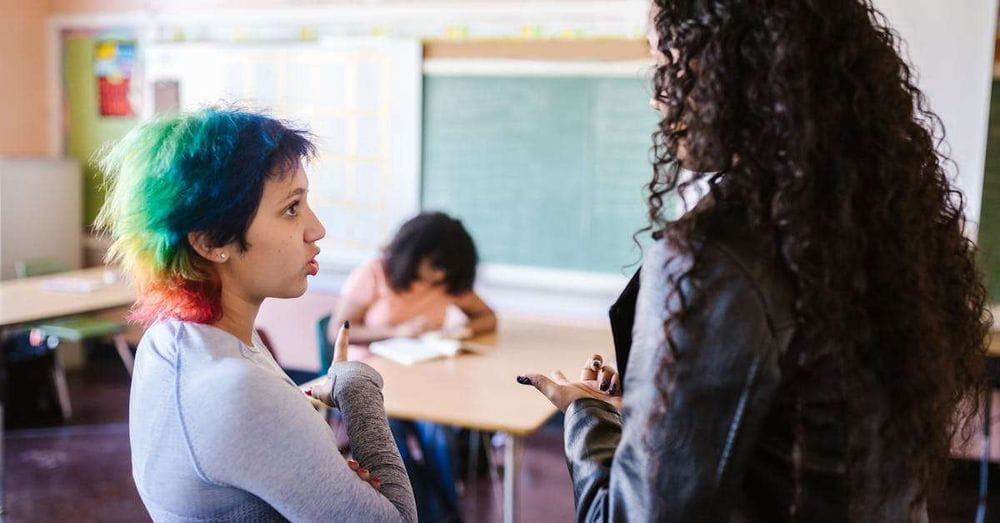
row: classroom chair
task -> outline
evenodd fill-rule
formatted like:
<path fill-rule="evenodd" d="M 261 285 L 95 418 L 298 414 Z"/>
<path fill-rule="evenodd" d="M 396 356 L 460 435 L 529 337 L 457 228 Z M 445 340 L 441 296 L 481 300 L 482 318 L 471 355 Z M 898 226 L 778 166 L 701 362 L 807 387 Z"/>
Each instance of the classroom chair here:
<path fill-rule="evenodd" d="M 332 314 L 327 314 L 319 319 L 316 326 L 316 331 L 318 344 L 319 360 L 320 365 L 318 375 L 322 376 L 326 374 L 332 361 L 333 353 L 333 348 L 327 337 L 328 326 L 332 318 Z"/>
<path fill-rule="evenodd" d="M 94 315 L 80 315 L 67 318 L 43 322 L 34 326 L 46 335 L 62 340 L 75 342 L 84 344 L 88 342 L 104 338 L 111 339 L 122 362 L 131 377 L 134 361 L 131 350 L 125 337 L 126 325 L 125 321 L 111 320 Z M 54 274 L 67 271 L 68 267 L 58 261 L 50 259 L 34 259 L 15 262 L 15 274 L 17 278 L 24 278 Z M 63 368 L 57 357 L 54 372 L 60 406 L 64 420 L 73 413 Z"/>

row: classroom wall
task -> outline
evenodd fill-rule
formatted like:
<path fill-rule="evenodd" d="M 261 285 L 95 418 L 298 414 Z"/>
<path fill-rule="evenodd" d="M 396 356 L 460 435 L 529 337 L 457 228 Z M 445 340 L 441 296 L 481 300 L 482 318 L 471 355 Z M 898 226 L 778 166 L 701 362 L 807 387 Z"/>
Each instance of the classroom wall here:
<path fill-rule="evenodd" d="M 403 4 L 430 3 L 425 0 L 398 0 L 394 2 L 363 0 L 50 0 L 50 12 L 54 14 L 62 14 L 107 11 L 117 11 L 146 9 L 161 10 L 206 9 L 237 7 L 235 8 L 245 8 L 301 7 L 305 6 L 312 7 L 327 5 L 360 4 Z M 498 0 L 434 0 L 434 3 L 458 3 L 483 2 L 498 3 Z M 543 1 L 557 1 L 575 2 L 579 0 L 499 0 L 499 4 L 505 1 L 519 4 Z M 608 0 L 612 1 L 629 1 L 627 0 Z"/>
<path fill-rule="evenodd" d="M 966 197 L 966 215 L 976 223 L 980 215 L 987 129 L 997 15 L 997 0 L 966 0 L 955 2 L 936 0 L 875 0 L 875 5 L 881 9 L 894 27 L 907 43 L 910 61 L 915 64 L 934 64 L 928 67 L 915 67 L 920 88 L 928 97 L 932 108 L 943 120 L 951 158 L 957 165 L 957 184 Z"/>
<path fill-rule="evenodd" d="M 98 41 L 98 35 L 84 32 L 79 32 L 65 36 L 62 43 L 64 56 L 62 67 L 62 77 L 66 87 L 65 92 L 66 136 L 64 140 L 65 153 L 80 162 L 84 178 L 84 198 L 82 210 L 82 222 L 85 226 L 93 223 L 104 201 L 103 179 L 94 162 L 95 155 L 102 147 L 121 138 L 138 122 L 138 117 L 103 117 L 99 115 L 97 85 L 95 75 L 95 47 Z"/>
<path fill-rule="evenodd" d="M 48 13 L 48 2 L 33 0 L 0 0 L 0 71 L 3 76 L 0 87 L 0 155 L 38 155 L 48 152 L 49 126 L 50 111 L 56 109 L 48 107 L 47 86 L 45 79 L 45 19 Z"/>

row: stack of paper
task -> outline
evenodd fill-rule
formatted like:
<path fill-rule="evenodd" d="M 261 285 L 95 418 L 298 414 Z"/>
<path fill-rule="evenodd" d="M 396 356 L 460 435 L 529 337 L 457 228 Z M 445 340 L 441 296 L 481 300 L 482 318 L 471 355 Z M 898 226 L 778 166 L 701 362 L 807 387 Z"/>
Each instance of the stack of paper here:
<path fill-rule="evenodd" d="M 412 365 L 420 362 L 433 360 L 438 358 L 454 356 L 461 348 L 461 341 L 443 338 L 438 333 L 430 333 L 418 338 L 393 338 L 373 343 L 369 346 L 371 353 L 405 365 Z"/>

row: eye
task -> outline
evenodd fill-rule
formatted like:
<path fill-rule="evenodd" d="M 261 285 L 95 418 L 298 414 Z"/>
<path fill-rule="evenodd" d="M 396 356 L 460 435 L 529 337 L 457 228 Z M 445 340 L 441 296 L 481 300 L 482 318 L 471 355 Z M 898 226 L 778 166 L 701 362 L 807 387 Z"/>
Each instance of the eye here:
<path fill-rule="evenodd" d="M 288 216 L 292 216 L 293 217 L 298 215 L 298 212 L 299 202 L 296 202 L 290 206 L 286 209 L 284 214 Z"/>

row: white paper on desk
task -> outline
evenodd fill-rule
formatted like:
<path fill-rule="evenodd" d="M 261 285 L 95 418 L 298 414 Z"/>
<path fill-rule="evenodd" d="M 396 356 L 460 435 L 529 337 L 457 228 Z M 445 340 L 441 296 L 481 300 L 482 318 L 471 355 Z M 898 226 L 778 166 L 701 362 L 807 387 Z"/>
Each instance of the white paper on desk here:
<path fill-rule="evenodd" d="M 69 277 L 58 277 L 46 279 L 41 282 L 41 286 L 42 290 L 48 291 L 74 293 L 87 293 L 95 291 L 99 289 L 103 286 L 103 282 L 93 279 Z"/>
<path fill-rule="evenodd" d="M 369 344 L 371 353 L 405 365 L 412 365 L 420 362 L 457 355 L 461 348 L 461 342 L 453 339 L 442 338 L 439 333 L 429 333 L 417 338 L 393 338 Z"/>

